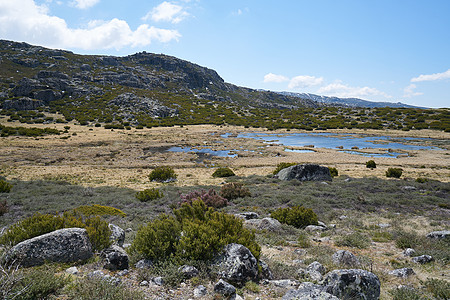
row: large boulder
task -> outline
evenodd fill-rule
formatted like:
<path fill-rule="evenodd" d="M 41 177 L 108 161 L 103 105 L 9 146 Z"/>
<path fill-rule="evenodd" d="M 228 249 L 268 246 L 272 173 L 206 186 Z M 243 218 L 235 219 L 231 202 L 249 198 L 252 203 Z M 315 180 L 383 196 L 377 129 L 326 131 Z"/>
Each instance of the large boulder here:
<path fill-rule="evenodd" d="M 34 110 L 44 105 L 43 101 L 33 99 L 26 97 L 22 97 L 22 98 L 11 100 L 6 100 L 3 104 L 3 109 L 8 110 L 8 109 L 23 110 Z"/>
<path fill-rule="evenodd" d="M 359 269 L 343 269 L 339 270 L 335 270 L 327 274 L 322 285 L 325 287 L 325 291 L 341 299 L 355 299 L 374 300 L 378 300 L 380 295 L 380 281 L 376 275 L 367 271 Z"/>
<path fill-rule="evenodd" d="M 300 181 L 332 181 L 332 177 L 331 177 L 329 169 L 326 167 L 314 164 L 305 164 L 301 165 L 296 165 L 280 170 L 276 177 L 282 180 L 289 180 L 296 179 Z"/>
<path fill-rule="evenodd" d="M 77 228 L 68 228 L 58 230 L 30 239 L 24 241 L 16 245 L 7 252 L 6 259 L 9 263 L 14 261 L 25 267 L 41 265 L 47 262 L 74 262 L 89 259 L 93 254 L 92 247 L 85 229 Z"/>
<path fill-rule="evenodd" d="M 225 246 L 224 250 L 218 261 L 219 272 L 219 276 L 225 280 L 231 282 L 238 284 L 243 284 L 250 280 L 256 280 L 258 275 L 258 264 L 257 260 L 250 251 L 249 249 L 242 245 L 234 243 Z"/>
<path fill-rule="evenodd" d="M 326 292 L 324 287 L 319 285 L 314 284 L 309 282 L 304 282 L 297 288 L 299 289 L 294 289 L 287 292 L 282 298 L 282 300 L 300 300 L 298 299 L 305 300 L 340 300 L 333 295 Z"/>
<path fill-rule="evenodd" d="M 107 269 L 115 271 L 116 270 L 121 270 L 128 269 L 129 265 L 129 259 L 128 255 L 123 248 L 120 247 L 116 245 L 112 245 L 111 247 L 106 249 L 102 251 L 101 256 L 104 258 L 105 262 L 104 268 Z"/>

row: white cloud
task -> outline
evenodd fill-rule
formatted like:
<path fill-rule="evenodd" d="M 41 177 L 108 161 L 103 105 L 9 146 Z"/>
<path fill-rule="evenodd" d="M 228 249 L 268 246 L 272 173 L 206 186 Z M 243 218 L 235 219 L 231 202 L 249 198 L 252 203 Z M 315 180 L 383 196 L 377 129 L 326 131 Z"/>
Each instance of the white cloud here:
<path fill-rule="evenodd" d="M 265 83 L 276 82 L 274 83 L 279 83 L 289 81 L 289 78 L 285 77 L 287 76 L 272 74 L 274 73 L 269 73 L 265 75 L 264 78 L 263 82 Z"/>
<path fill-rule="evenodd" d="M 76 7 L 80 9 L 86 9 L 91 7 L 97 4 L 100 0 L 74 0 L 71 4 Z"/>
<path fill-rule="evenodd" d="M 416 96 L 422 95 L 424 94 L 420 92 L 416 92 L 415 89 L 418 87 L 414 84 L 411 84 L 404 88 L 404 97 L 406 98 L 410 98 Z"/>
<path fill-rule="evenodd" d="M 69 28 L 65 20 L 55 16 L 48 16 L 48 9 L 44 6 L 39 6 L 32 0 L 22 0 L 6 1 L 0 0 L 0 36 L 4 39 L 9 39 L 17 41 L 24 41 L 49 47 L 62 48 L 70 48 L 90 50 L 93 49 L 107 49 L 114 48 L 119 49 L 126 46 L 141 46 L 148 45 L 155 41 L 165 42 L 176 40 L 181 36 L 178 31 L 158 28 L 144 24 L 140 25 L 135 31 L 131 29 L 126 21 L 117 19 L 116 18 L 108 21 L 94 21 L 90 22 L 88 28 Z"/>
<path fill-rule="evenodd" d="M 428 75 L 421 75 L 417 77 L 411 79 L 411 82 L 415 82 L 432 81 L 447 79 L 449 79 L 450 77 L 450 69 L 449 69 L 446 71 L 441 73 L 437 73 Z"/>
<path fill-rule="evenodd" d="M 334 96 L 344 98 L 362 98 L 370 96 L 381 96 L 385 98 L 392 98 L 392 97 L 383 92 L 380 91 L 374 88 L 366 87 L 352 87 L 339 81 L 338 81 L 322 87 L 318 89 L 317 93 L 322 94 L 328 96 Z"/>
<path fill-rule="evenodd" d="M 291 89 L 309 87 L 322 84 L 323 80 L 323 76 L 318 78 L 313 76 L 304 75 L 300 75 L 302 76 L 297 76 L 292 78 L 289 83 L 288 88 Z"/>
<path fill-rule="evenodd" d="M 190 15 L 184 11 L 182 6 L 165 1 L 159 5 L 155 7 L 142 18 L 145 21 L 151 19 L 157 22 L 161 21 L 165 21 L 170 22 L 174 24 L 178 23 Z"/>

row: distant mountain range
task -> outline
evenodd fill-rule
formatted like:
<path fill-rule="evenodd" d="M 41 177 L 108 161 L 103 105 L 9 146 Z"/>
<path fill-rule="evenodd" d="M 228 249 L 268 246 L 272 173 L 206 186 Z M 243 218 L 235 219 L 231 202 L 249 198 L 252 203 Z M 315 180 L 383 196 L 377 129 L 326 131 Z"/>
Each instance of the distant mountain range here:
<path fill-rule="evenodd" d="M 389 102 L 379 102 L 364 100 L 357 98 L 347 98 L 331 97 L 318 95 L 307 93 L 282 92 L 281 92 L 278 93 L 287 96 L 297 97 L 303 99 L 307 99 L 315 101 L 319 103 L 328 104 L 332 104 L 349 107 L 360 107 L 377 108 L 381 107 L 404 108 L 426 108 L 424 107 L 413 106 L 399 102 L 395 103 Z"/>

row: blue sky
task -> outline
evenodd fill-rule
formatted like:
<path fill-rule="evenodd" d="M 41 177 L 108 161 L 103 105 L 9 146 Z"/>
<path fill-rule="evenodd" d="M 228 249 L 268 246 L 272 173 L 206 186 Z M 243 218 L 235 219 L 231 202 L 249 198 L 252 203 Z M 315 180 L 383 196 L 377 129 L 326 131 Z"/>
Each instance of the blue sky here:
<path fill-rule="evenodd" d="M 401 102 L 428 107 L 450 107 L 450 1 L 444 0 L 388 0 L 367 1 L 363 0 L 282 0 L 278 1 L 246 0 L 179 0 L 175 1 L 97 0 L 0 0 L 0 38 L 65 49 L 84 54 L 104 54 L 121 56 L 143 51 L 172 55 L 215 70 L 228 82 L 247 87 L 279 91 L 306 92 L 329 96 L 354 97 L 375 101 Z"/>

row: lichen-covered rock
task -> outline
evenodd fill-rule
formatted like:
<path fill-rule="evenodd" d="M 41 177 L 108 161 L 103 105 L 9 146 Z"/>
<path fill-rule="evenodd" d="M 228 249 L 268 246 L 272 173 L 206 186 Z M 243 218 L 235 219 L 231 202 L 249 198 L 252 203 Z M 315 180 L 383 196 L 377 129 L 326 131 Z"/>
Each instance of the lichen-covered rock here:
<path fill-rule="evenodd" d="M 309 282 L 304 282 L 297 289 L 288 291 L 282 298 L 282 300 L 340 300 L 335 296 L 326 292 L 324 287 L 319 285 L 314 284 Z"/>
<path fill-rule="evenodd" d="M 254 229 L 262 230 L 275 231 L 281 229 L 282 225 L 278 220 L 268 217 L 261 219 L 253 219 L 247 220 L 243 223 L 247 227 L 256 228 Z"/>
<path fill-rule="evenodd" d="M 306 226 L 304 230 L 308 232 L 321 232 L 327 230 L 327 228 L 322 226 L 313 225 L 309 225 L 307 226 Z"/>
<path fill-rule="evenodd" d="M 23 110 L 34 110 L 41 106 L 45 105 L 42 101 L 33 99 L 26 97 L 22 97 L 22 98 L 11 100 L 6 100 L 3 104 L 3 109 L 8 110 L 8 109 Z"/>
<path fill-rule="evenodd" d="M 93 256 L 92 246 L 85 229 L 77 228 L 67 228 L 58 230 L 26 240 L 16 245 L 7 252 L 6 259 L 7 262 L 12 262 L 14 261 L 25 267 L 41 265 L 47 262 L 74 262 L 88 259 Z"/>
<path fill-rule="evenodd" d="M 205 296 L 207 295 L 207 291 L 206 287 L 202 286 L 204 285 L 201 285 L 197 286 L 194 290 L 194 297 L 198 298 L 201 297 Z"/>
<path fill-rule="evenodd" d="M 221 279 L 214 285 L 214 291 L 225 296 L 230 296 L 236 293 L 236 288 L 232 285 Z"/>
<path fill-rule="evenodd" d="M 180 267 L 179 267 L 178 271 L 182 274 L 184 278 L 189 279 L 194 277 L 198 275 L 199 274 L 199 270 L 193 266 L 188 265 L 184 265 Z"/>
<path fill-rule="evenodd" d="M 409 257 L 413 256 L 416 252 L 414 249 L 410 248 L 406 248 L 403 252 L 403 255 Z"/>
<path fill-rule="evenodd" d="M 443 230 L 441 231 L 437 231 L 431 232 L 426 235 L 427 238 L 434 239 L 445 239 L 450 237 L 450 230 Z"/>
<path fill-rule="evenodd" d="M 259 265 L 261 269 L 260 275 L 260 279 L 265 279 L 272 280 L 273 278 L 273 274 L 270 269 L 268 265 L 264 261 L 260 260 L 259 263 Z"/>
<path fill-rule="evenodd" d="M 260 217 L 259 216 L 256 212 L 245 212 L 241 213 L 235 214 L 236 217 L 246 220 L 256 219 Z"/>
<path fill-rule="evenodd" d="M 428 263 L 434 260 L 432 256 L 428 255 L 420 255 L 422 256 L 412 257 L 412 261 L 416 263 L 423 264 Z"/>
<path fill-rule="evenodd" d="M 400 268 L 402 269 L 397 269 L 389 272 L 389 274 L 398 277 L 405 278 L 411 276 L 409 275 L 414 275 L 415 273 L 412 268 Z"/>
<path fill-rule="evenodd" d="M 341 299 L 355 299 L 374 300 L 378 300 L 380 295 L 380 281 L 376 275 L 368 271 L 357 269 L 342 269 L 332 271 L 327 274 L 324 280 L 323 285 L 326 291 L 327 292 Z"/>
<path fill-rule="evenodd" d="M 358 259 L 354 254 L 349 251 L 344 250 L 340 250 L 333 254 L 332 259 L 333 263 L 337 265 L 340 265 L 348 267 L 354 267 L 359 266 L 360 263 Z"/>
<path fill-rule="evenodd" d="M 143 259 L 139 261 L 135 264 L 135 266 L 136 268 L 141 269 L 147 269 L 153 266 L 153 262 L 151 260 L 147 259 Z"/>
<path fill-rule="evenodd" d="M 105 262 L 104 268 L 106 269 L 113 270 L 123 270 L 128 269 L 129 265 L 129 260 L 128 255 L 123 248 L 120 247 L 116 245 L 112 245 L 111 247 L 106 249 L 102 251 L 101 256 L 104 258 Z"/>
<path fill-rule="evenodd" d="M 297 165 L 293 166 L 280 170 L 276 177 L 282 180 L 289 180 L 296 179 L 300 181 L 332 181 L 332 177 L 331 177 L 329 169 L 326 167 L 314 164 L 304 164 L 302 165 Z"/>
<path fill-rule="evenodd" d="M 123 247 L 123 245 L 125 238 L 125 231 L 120 227 L 111 223 L 110 222 L 109 226 L 111 233 L 110 239 L 112 243 L 121 247 Z"/>
<path fill-rule="evenodd" d="M 243 284 L 250 280 L 255 280 L 258 275 L 258 265 L 257 260 L 250 251 L 249 249 L 242 245 L 234 243 L 225 246 L 222 254 L 218 260 L 219 272 L 219 276 L 225 280 L 238 284 Z"/>

